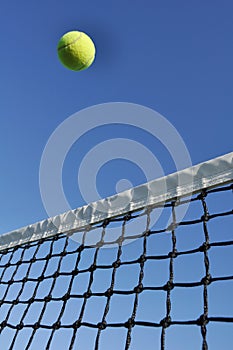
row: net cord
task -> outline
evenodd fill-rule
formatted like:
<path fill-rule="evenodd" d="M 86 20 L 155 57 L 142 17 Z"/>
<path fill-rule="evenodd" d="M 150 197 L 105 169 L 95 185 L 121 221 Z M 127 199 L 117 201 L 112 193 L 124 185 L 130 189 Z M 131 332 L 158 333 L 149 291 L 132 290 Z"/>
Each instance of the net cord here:
<path fill-rule="evenodd" d="M 63 233 L 67 234 L 81 230 L 106 219 L 143 209 L 149 206 L 154 206 L 174 199 L 185 197 L 198 192 L 204 189 L 209 189 L 232 182 L 233 178 L 233 152 L 224 155 L 191 167 L 152 181 L 115 195 L 50 218 L 41 221 L 37 223 L 0 235 L 0 251 L 26 243 L 36 241 L 43 238 L 51 237 L 59 233 Z"/>

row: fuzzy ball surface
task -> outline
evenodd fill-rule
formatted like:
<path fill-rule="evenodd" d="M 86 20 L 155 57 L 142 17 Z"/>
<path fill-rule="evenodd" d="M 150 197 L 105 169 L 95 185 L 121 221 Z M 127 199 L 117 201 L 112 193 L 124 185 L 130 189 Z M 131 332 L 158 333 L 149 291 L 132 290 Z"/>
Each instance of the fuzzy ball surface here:
<path fill-rule="evenodd" d="M 70 31 L 63 35 L 60 39 L 57 46 L 58 56 L 62 64 L 67 68 L 76 71 L 80 71 L 88 68 L 93 62 L 95 58 L 95 46 L 92 40 L 88 35 L 83 32 L 77 31 Z"/>

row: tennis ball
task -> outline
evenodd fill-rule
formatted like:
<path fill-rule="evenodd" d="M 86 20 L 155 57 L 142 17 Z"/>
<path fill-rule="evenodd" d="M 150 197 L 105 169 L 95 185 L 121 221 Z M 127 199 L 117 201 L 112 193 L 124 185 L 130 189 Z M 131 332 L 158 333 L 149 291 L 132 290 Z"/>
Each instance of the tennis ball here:
<path fill-rule="evenodd" d="M 63 35 L 60 39 L 57 46 L 58 56 L 62 64 L 67 68 L 76 71 L 80 71 L 86 69 L 93 63 L 95 56 L 95 46 L 93 42 L 89 36 L 83 32 L 77 31 L 70 31 Z"/>

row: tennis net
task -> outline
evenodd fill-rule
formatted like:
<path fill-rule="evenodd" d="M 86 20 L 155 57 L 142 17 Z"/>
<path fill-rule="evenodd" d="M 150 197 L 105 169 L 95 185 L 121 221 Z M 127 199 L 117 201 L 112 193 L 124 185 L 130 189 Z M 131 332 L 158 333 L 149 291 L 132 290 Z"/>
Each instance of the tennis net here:
<path fill-rule="evenodd" d="M 232 342 L 233 318 L 232 294 L 233 290 L 233 271 L 232 267 L 233 245 L 232 228 L 233 152 L 226 155 L 154 181 L 109 198 L 0 236 L 0 345 L 3 350 L 75 349 L 98 350 L 138 350 L 144 347 L 148 349 L 219 349 Z"/>

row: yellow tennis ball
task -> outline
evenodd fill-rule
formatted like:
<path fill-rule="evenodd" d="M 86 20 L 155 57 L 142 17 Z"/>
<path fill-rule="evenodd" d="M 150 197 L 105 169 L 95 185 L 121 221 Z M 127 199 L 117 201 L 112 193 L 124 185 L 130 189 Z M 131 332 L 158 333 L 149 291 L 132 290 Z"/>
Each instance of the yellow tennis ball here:
<path fill-rule="evenodd" d="M 58 56 L 62 64 L 69 69 L 76 71 L 80 71 L 86 69 L 93 63 L 95 56 L 95 46 L 92 40 L 88 35 L 83 32 L 77 31 L 70 31 L 65 34 L 61 37 L 57 46 Z"/>

